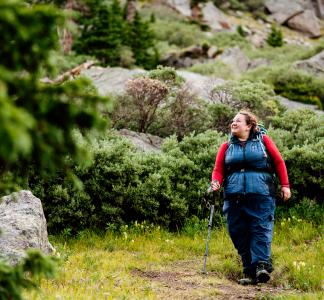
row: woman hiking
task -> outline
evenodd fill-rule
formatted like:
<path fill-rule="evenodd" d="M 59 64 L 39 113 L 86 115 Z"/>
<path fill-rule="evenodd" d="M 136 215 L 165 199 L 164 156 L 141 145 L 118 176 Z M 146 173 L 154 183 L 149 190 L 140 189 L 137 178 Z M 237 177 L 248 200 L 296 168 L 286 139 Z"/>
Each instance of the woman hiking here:
<path fill-rule="evenodd" d="M 281 155 L 273 141 L 266 135 L 258 125 L 256 116 L 248 111 L 240 111 L 234 118 L 231 124 L 231 136 L 229 141 L 222 144 L 218 151 L 212 175 L 212 187 L 214 191 L 218 190 L 222 183 L 224 188 L 224 200 L 223 211 L 226 217 L 228 230 L 232 241 L 242 260 L 244 277 L 238 280 L 239 285 L 254 284 L 267 282 L 273 269 L 271 261 L 271 244 L 272 240 L 275 205 L 275 195 L 274 172 L 279 176 L 283 201 L 287 201 L 291 195 L 286 167 Z"/>

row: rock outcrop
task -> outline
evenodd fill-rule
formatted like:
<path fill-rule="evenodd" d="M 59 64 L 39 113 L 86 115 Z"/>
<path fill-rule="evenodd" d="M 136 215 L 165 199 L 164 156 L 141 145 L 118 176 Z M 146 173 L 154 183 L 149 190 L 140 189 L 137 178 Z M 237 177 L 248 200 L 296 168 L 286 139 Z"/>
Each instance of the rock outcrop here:
<path fill-rule="evenodd" d="M 136 75 L 140 74 L 140 73 L 144 74 L 148 71 L 138 69 L 136 70 L 130 70 L 117 67 L 102 68 L 95 67 L 84 71 L 82 74 L 88 77 L 92 81 L 94 85 L 98 90 L 101 95 L 112 94 L 119 94 L 124 91 L 127 80 L 132 79 Z M 186 83 L 194 93 L 198 96 L 205 99 L 209 99 L 208 96 L 211 89 L 217 85 L 225 83 L 223 79 L 212 78 L 195 73 L 186 71 L 179 71 L 178 69 L 177 74 L 181 76 L 185 79 Z"/>
<path fill-rule="evenodd" d="M 191 17 L 191 13 L 190 0 L 164 0 L 165 3 L 176 11 L 183 15 L 183 16 L 190 17 Z"/>
<path fill-rule="evenodd" d="M 299 61 L 295 62 L 294 66 L 299 69 L 302 69 L 308 72 L 312 73 L 316 75 L 324 75 L 324 50 L 322 51 L 316 55 L 306 60 Z"/>
<path fill-rule="evenodd" d="M 320 25 L 314 11 L 312 10 L 305 10 L 303 13 L 299 14 L 288 20 L 288 26 L 293 29 L 301 32 L 313 38 L 321 36 Z"/>
<path fill-rule="evenodd" d="M 201 22 L 209 27 L 213 31 L 219 31 L 228 30 L 232 28 L 232 27 L 225 14 L 215 6 L 213 2 L 209 1 L 209 2 L 201 4 Z"/>
<path fill-rule="evenodd" d="M 146 71 L 141 69 L 130 70 L 128 69 L 117 67 L 109 67 L 105 68 L 101 67 L 94 67 L 90 69 L 83 70 L 81 74 L 91 79 L 94 85 L 97 89 L 100 95 L 115 94 L 119 94 L 124 91 L 126 82 L 131 79 L 136 75 L 142 73 L 146 73 Z"/>
<path fill-rule="evenodd" d="M 199 97 L 207 101 L 210 101 L 210 94 L 213 88 L 214 88 L 219 85 L 225 84 L 225 80 L 218 78 L 213 78 L 208 76 L 204 76 L 200 74 L 195 73 L 186 71 L 177 71 L 178 75 L 179 75 L 185 79 L 185 84 L 190 90 L 193 93 Z"/>
<path fill-rule="evenodd" d="M 322 6 L 317 4 L 314 7 L 313 1 L 309 0 L 297 0 L 293 1 L 287 0 L 265 0 L 265 5 L 271 14 L 272 19 L 278 23 L 281 24 L 287 23 L 288 26 L 293 29 L 304 33 L 311 37 L 318 37 L 321 35 L 320 28 L 320 24 L 317 15 L 321 15 L 320 10 Z"/>
<path fill-rule="evenodd" d="M 271 16 L 277 23 L 282 24 L 283 24 L 288 21 L 292 17 L 301 13 L 306 9 L 310 7 L 305 3 L 309 1 L 301 0 L 294 1 L 288 0 L 265 0 L 264 4 L 271 14 Z"/>
<path fill-rule="evenodd" d="M 234 72 L 238 74 L 240 74 L 248 70 L 250 61 L 249 60 L 242 50 L 238 47 L 232 47 L 234 48 L 229 48 L 224 51 L 217 59 L 219 59 L 224 63 L 231 67 Z"/>
<path fill-rule="evenodd" d="M 141 133 L 132 131 L 127 129 L 123 129 L 118 131 L 118 133 L 131 141 L 134 146 L 138 149 L 143 151 L 144 152 L 160 152 L 163 139 L 157 136 L 145 133 Z"/>
<path fill-rule="evenodd" d="M 0 228 L 1 232 L 0 237 L 0 257 L 12 264 L 16 264 L 26 255 L 26 251 L 30 248 L 35 248 L 40 250 L 47 254 L 51 253 L 54 249 L 48 240 L 46 221 L 40 199 L 36 198 L 30 191 L 23 190 L 4 197 L 0 199 Z"/>

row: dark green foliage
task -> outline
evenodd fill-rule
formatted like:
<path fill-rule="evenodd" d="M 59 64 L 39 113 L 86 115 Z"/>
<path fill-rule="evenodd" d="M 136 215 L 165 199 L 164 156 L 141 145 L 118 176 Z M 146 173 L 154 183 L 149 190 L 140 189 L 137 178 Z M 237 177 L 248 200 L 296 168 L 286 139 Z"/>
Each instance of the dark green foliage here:
<path fill-rule="evenodd" d="M 174 68 L 168 67 L 159 66 L 155 69 L 150 71 L 148 77 L 152 79 L 156 79 L 161 81 L 166 84 L 170 89 L 179 87 L 184 83 L 184 79 L 178 75 L 177 74 L 176 70 Z"/>
<path fill-rule="evenodd" d="M 283 38 L 282 31 L 274 25 L 272 25 L 270 33 L 268 35 L 267 40 L 266 40 L 269 45 L 273 47 L 281 47 L 283 44 Z"/>
<path fill-rule="evenodd" d="M 237 28 L 237 32 L 240 36 L 245 37 L 247 36 L 246 30 L 245 32 L 243 28 L 240 24 Z"/>
<path fill-rule="evenodd" d="M 239 33 L 235 32 L 219 32 L 215 34 L 214 34 L 212 38 L 209 39 L 209 42 L 213 45 L 217 46 L 218 48 L 223 49 L 238 46 L 242 49 L 251 49 L 251 45 L 246 38 L 240 35 Z"/>
<path fill-rule="evenodd" d="M 247 109 L 252 111 L 266 122 L 269 117 L 277 114 L 283 110 L 278 101 L 274 98 L 275 94 L 270 85 L 265 84 L 261 82 L 240 81 L 241 82 L 230 81 L 220 86 L 217 86 L 212 92 L 210 96 L 212 101 L 216 104 L 220 103 L 228 107 L 225 111 L 227 116 L 230 116 L 229 109 L 234 113 L 241 109 Z M 227 125 L 221 122 L 220 121 L 221 126 Z"/>
<path fill-rule="evenodd" d="M 51 71 L 50 57 L 52 50 L 58 47 L 57 25 L 63 24 L 63 19 L 54 7 L 36 5 L 28 7 L 18 1 L 5 2 L 0 3 L 0 28 L 3 33 L 0 38 L 1 47 L 0 52 L 0 135 L 1 139 L 0 150 L 1 173 L 12 170 L 18 170 L 20 176 L 23 177 L 31 163 L 37 165 L 37 170 L 47 172 L 62 168 L 68 168 L 69 164 L 66 159 L 66 155 L 70 154 L 73 159 L 84 160 L 85 151 L 76 145 L 73 135 L 73 130 L 77 128 L 84 130 L 94 128 L 102 130 L 107 122 L 99 115 L 98 106 L 104 107 L 108 99 L 100 97 L 96 94 L 87 80 L 83 79 L 68 81 L 60 85 L 41 84 L 40 79 L 41 70 Z M 5 180 L 1 182 L 3 189 L 8 192 L 4 185 Z M 10 178 L 6 175 L 2 178 Z"/>
<path fill-rule="evenodd" d="M 57 26 L 61 26 L 64 21 L 58 10 L 51 6 L 39 5 L 28 6 L 23 2 L 18 0 L 0 1 L 0 28 L 1 32 L 0 43 L 0 146 L 0 194 L 7 193 L 22 186 L 28 187 L 28 173 L 36 179 L 40 175 L 48 175 L 57 170 L 61 170 L 63 179 L 69 174 L 73 178 L 70 167 L 78 161 L 80 165 L 88 162 L 89 155 L 86 148 L 75 142 L 74 130 L 78 129 L 86 136 L 88 129 L 103 129 L 106 122 L 99 113 L 99 107 L 104 111 L 108 99 L 100 97 L 96 94 L 88 81 L 82 78 L 71 82 L 67 81 L 60 85 L 50 85 L 40 82 L 41 72 L 50 74 L 54 67 L 50 63 L 50 55 L 58 46 Z M 53 274 L 53 259 L 44 257 L 41 253 L 31 251 L 25 261 L 13 268 L 0 261 L 0 299 L 21 299 L 21 293 L 23 288 L 37 288 L 41 274 L 48 276 Z M 39 187 L 45 191 L 44 186 Z"/>
<path fill-rule="evenodd" d="M 41 181 L 31 176 L 30 181 L 30 187 L 37 196 L 43 199 L 44 210 L 48 220 L 49 230 L 53 232 L 61 231 L 68 227 L 70 232 L 75 232 L 85 228 L 105 229 L 113 224 L 117 226 L 126 222 L 147 220 L 154 223 L 158 223 L 173 229 L 181 227 L 187 218 L 193 215 L 202 216 L 202 195 L 208 184 L 217 148 L 225 138 L 214 132 L 208 132 L 202 135 L 185 137 L 179 144 L 174 136 L 165 143 L 163 153 L 157 154 L 143 154 L 136 151 L 120 137 L 109 135 L 106 140 L 99 141 L 97 146 L 93 147 L 94 164 L 85 168 L 75 167 L 75 172 L 83 183 L 83 191 L 76 191 L 68 180 L 58 176 Z"/>
<path fill-rule="evenodd" d="M 280 74 L 275 78 L 273 83 L 275 92 L 291 100 L 311 104 L 317 105 L 321 109 L 323 109 L 324 103 L 324 78 L 322 77 L 315 78 L 314 76 L 308 73 L 298 70 L 294 69 L 290 69 L 285 72 Z"/>
<path fill-rule="evenodd" d="M 260 11 L 265 8 L 264 7 L 264 0 L 245 0 L 241 1 L 237 0 L 213 0 L 213 3 L 218 7 L 230 9 L 234 10 L 245 11 L 252 11 L 250 12 Z"/>
<path fill-rule="evenodd" d="M 75 172 L 83 183 L 83 191 L 75 190 L 69 181 L 58 175 L 56 178 L 40 181 L 31 176 L 29 181 L 33 192 L 43 200 L 45 212 L 49 221 L 49 228 L 51 232 L 66 230 L 73 233 L 86 228 L 104 229 L 135 221 L 147 221 L 160 224 L 173 229 L 180 228 L 189 220 L 193 218 L 204 218 L 208 214 L 203 201 L 203 195 L 210 180 L 216 154 L 220 144 L 227 140 L 227 137 L 214 131 L 208 131 L 204 133 L 187 135 L 179 142 L 175 136 L 166 139 L 163 145 L 163 152 L 159 153 L 144 154 L 135 150 L 131 145 L 120 137 L 110 134 L 93 147 L 94 164 L 87 167 L 75 166 Z M 276 143 L 286 162 L 294 198 L 289 202 L 289 206 L 299 203 L 304 196 L 321 203 L 321 196 L 324 191 L 324 183 L 322 174 L 323 158 L 323 117 L 319 117 L 310 111 L 286 112 L 283 116 L 273 118 L 268 134 Z"/>
<path fill-rule="evenodd" d="M 227 133 L 229 131 L 230 125 L 233 119 L 237 112 L 237 111 L 228 105 L 220 103 L 215 103 L 217 104 L 210 104 L 208 108 L 208 112 L 210 113 L 211 119 L 211 128 L 213 128 L 218 131 L 221 132 Z"/>
<path fill-rule="evenodd" d="M 229 0 L 230 6 L 231 9 L 236 10 L 243 11 L 247 9 L 244 3 L 241 3 L 244 1 L 234 0 Z"/>
<path fill-rule="evenodd" d="M 194 24 L 191 24 L 186 21 L 180 20 L 182 21 L 176 20 L 170 20 L 162 18 L 163 19 L 156 19 L 156 22 L 151 25 L 152 30 L 153 30 L 157 40 L 163 43 L 167 42 L 170 45 L 176 46 L 180 48 L 188 47 L 192 45 L 201 43 L 204 38 L 198 25 Z"/>
<path fill-rule="evenodd" d="M 200 133 L 205 131 L 209 127 L 210 121 L 210 116 L 207 110 L 207 106 L 204 100 L 200 100 L 196 95 L 185 88 L 181 88 L 176 94 L 174 98 L 170 97 L 167 107 L 159 112 L 155 126 L 151 132 L 164 136 L 168 136 L 175 134 L 181 140 L 184 136 L 189 134 L 192 132 Z"/>
<path fill-rule="evenodd" d="M 129 25 L 130 27 L 129 31 L 128 44 L 133 51 L 136 64 L 142 66 L 147 69 L 151 69 L 157 66 L 159 59 L 159 55 L 157 50 L 154 46 L 154 35 L 149 26 L 149 22 L 143 20 L 139 13 L 136 11 L 133 22 Z"/>
<path fill-rule="evenodd" d="M 275 129 L 271 134 L 285 159 L 293 191 L 297 192 L 298 198 L 296 196 L 293 202 L 295 202 L 303 196 L 307 197 L 311 199 L 317 199 L 320 203 L 324 189 L 324 182 L 322 173 L 324 161 L 324 145 L 323 141 L 324 133 L 324 116 L 318 116 L 313 112 L 309 110 L 298 110 L 300 111 L 287 112 L 281 117 L 277 117 L 273 118 L 272 123 Z"/>
<path fill-rule="evenodd" d="M 112 66 L 119 65 L 120 61 L 120 56 L 121 46 L 125 45 L 126 33 L 127 35 L 126 21 L 124 20 L 123 13 L 118 0 L 113 1 L 109 8 L 104 2 L 95 0 L 89 0 L 85 2 L 89 6 L 89 11 L 81 15 L 78 21 L 82 26 L 82 30 L 80 38 L 76 42 L 74 46 L 78 53 L 87 54 L 98 58 L 102 63 L 111 65 Z"/>
<path fill-rule="evenodd" d="M 54 258 L 46 257 L 38 251 L 34 250 L 29 250 L 25 259 L 15 267 L 11 267 L 4 262 L 0 261 L 0 300 L 6 300 L 10 299 L 15 300 L 21 300 L 23 299 L 21 295 L 23 289 L 33 289 L 37 288 L 37 284 L 43 276 L 49 278 L 54 276 L 55 268 L 55 262 Z"/>
<path fill-rule="evenodd" d="M 289 217 L 293 219 L 297 216 L 302 219 L 310 221 L 317 225 L 323 225 L 324 206 L 323 202 L 319 204 L 315 201 L 307 198 L 303 198 L 298 204 L 294 203 L 290 201 L 284 206 L 277 207 L 276 212 L 277 219 L 285 218 Z"/>
<path fill-rule="evenodd" d="M 153 23 L 156 21 L 156 18 L 154 13 L 153 12 L 150 16 L 150 22 Z"/>
<path fill-rule="evenodd" d="M 101 61 L 104 65 L 117 66 L 123 64 L 123 52 L 126 46 L 132 51 L 136 64 L 145 68 L 152 68 L 156 66 L 159 60 L 159 55 L 157 50 L 154 46 L 154 36 L 149 26 L 150 22 L 144 21 L 137 11 L 135 14 L 134 20 L 130 23 L 127 22 L 124 10 L 120 5 L 119 0 L 114 0 L 109 6 L 104 2 L 97 0 L 87 0 L 86 3 L 88 10 L 80 15 L 78 22 L 81 26 L 81 34 L 74 45 L 74 49 L 81 54 L 87 54 L 95 57 Z"/>
<path fill-rule="evenodd" d="M 247 1 L 231 0 L 213 0 L 214 5 L 222 9 L 228 10 L 229 9 L 242 11 L 246 11 L 247 9 L 247 8 L 244 2 L 248 2 Z"/>

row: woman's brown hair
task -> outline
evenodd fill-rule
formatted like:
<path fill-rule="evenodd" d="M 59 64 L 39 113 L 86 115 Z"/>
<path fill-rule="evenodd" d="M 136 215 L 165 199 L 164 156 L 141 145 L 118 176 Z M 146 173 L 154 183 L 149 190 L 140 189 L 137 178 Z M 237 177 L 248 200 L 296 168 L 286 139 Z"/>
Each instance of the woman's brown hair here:
<path fill-rule="evenodd" d="M 247 125 L 252 125 L 251 130 L 255 133 L 259 131 L 258 124 L 258 119 L 254 114 L 249 111 L 245 110 L 242 110 L 237 113 L 245 116 L 245 118 Z"/>

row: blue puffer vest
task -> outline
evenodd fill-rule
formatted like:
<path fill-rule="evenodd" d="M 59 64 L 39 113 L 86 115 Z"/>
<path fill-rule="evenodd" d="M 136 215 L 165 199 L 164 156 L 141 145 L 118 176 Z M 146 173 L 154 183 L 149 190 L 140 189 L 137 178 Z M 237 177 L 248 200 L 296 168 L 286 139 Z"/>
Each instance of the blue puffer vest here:
<path fill-rule="evenodd" d="M 271 162 L 269 156 L 266 152 L 265 147 L 262 141 L 262 136 L 251 134 L 248 140 L 246 141 L 245 146 L 235 137 L 231 137 L 227 151 L 225 155 L 225 169 L 224 192 L 224 197 L 226 197 L 237 194 L 261 194 L 266 196 L 275 194 L 275 186 L 274 181 L 275 177 L 271 167 Z"/>

